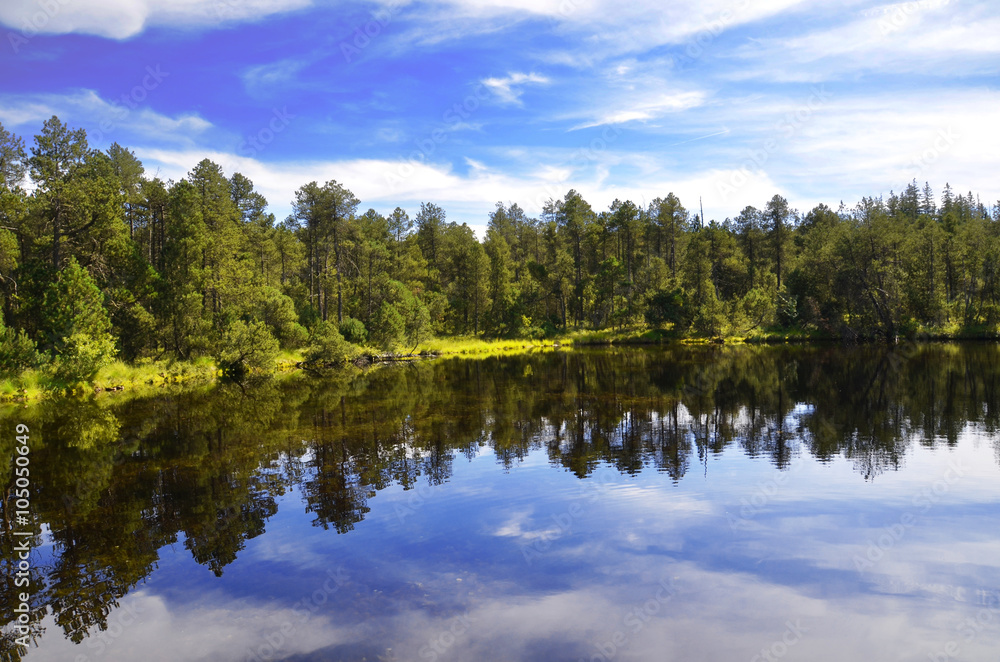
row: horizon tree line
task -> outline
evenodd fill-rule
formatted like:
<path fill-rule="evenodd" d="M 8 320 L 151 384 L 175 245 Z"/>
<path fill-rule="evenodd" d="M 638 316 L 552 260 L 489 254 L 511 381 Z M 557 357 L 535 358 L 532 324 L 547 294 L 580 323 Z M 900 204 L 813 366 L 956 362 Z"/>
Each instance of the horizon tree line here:
<path fill-rule="evenodd" d="M 291 215 L 278 222 L 252 181 L 205 158 L 177 182 L 148 176 L 134 153 L 116 143 L 103 152 L 90 147 L 84 130 L 70 128 L 55 117 L 46 121 L 30 148 L 0 125 L 0 288 L 4 292 L 0 334 L 0 371 L 8 376 L 42 366 L 68 381 L 87 378 L 116 355 L 125 361 L 210 356 L 236 367 L 265 363 L 280 349 L 307 349 L 313 359 L 345 357 L 351 344 L 391 351 L 413 347 L 432 334 L 538 338 L 574 329 L 626 328 L 644 324 L 681 334 L 742 335 L 769 328 L 800 329 L 834 336 L 894 338 L 926 329 L 994 333 L 1000 320 L 1000 203 L 989 209 L 972 193 L 958 194 L 946 183 L 939 200 L 928 183 L 912 182 L 887 198 L 865 197 L 853 207 L 819 205 L 802 214 L 779 195 L 722 221 L 704 221 L 671 192 L 642 207 L 626 199 L 596 211 L 575 189 L 547 202 L 536 219 L 515 203 L 495 205 L 482 242 L 468 225 L 449 221 L 443 208 L 425 201 L 413 217 L 399 206 L 385 216 L 373 209 L 361 212 L 361 202 L 342 182 L 308 182 L 295 191 Z"/>

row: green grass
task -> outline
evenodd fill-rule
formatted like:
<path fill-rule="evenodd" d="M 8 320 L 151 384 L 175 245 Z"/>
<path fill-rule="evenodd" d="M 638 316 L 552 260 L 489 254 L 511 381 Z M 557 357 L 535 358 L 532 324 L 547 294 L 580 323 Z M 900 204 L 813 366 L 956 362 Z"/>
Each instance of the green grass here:
<path fill-rule="evenodd" d="M 679 335 L 670 330 L 658 329 L 638 325 L 621 329 L 587 330 L 572 330 L 546 339 L 488 339 L 466 336 L 432 338 L 420 343 L 413 352 L 420 356 L 498 356 L 522 353 L 528 351 L 549 351 L 561 347 L 597 345 L 640 345 L 675 343 L 695 345 L 723 342 L 727 344 L 788 343 L 822 341 L 840 338 L 814 330 L 788 329 L 759 329 L 743 336 L 722 338 L 702 335 Z M 15 378 L 0 379 L 0 403 L 25 403 L 59 395 L 81 395 L 114 391 L 127 391 L 133 397 L 150 394 L 164 385 L 189 385 L 210 383 L 221 376 L 221 371 L 209 356 L 190 361 L 142 360 L 135 364 L 116 361 L 102 368 L 89 384 L 67 384 L 58 382 L 45 370 L 29 370 Z M 953 339 L 998 339 L 997 328 L 964 328 L 952 323 L 948 326 L 901 329 L 901 337 L 932 340 Z M 275 371 L 287 373 L 294 373 L 304 359 L 304 350 L 284 350 L 276 357 Z M 359 351 L 377 358 L 380 354 L 372 348 L 360 348 Z M 408 352 L 410 348 L 400 348 L 400 352 Z"/>
<path fill-rule="evenodd" d="M 490 340 L 473 337 L 445 337 L 430 339 L 419 344 L 415 353 L 426 355 L 490 355 L 514 353 L 530 350 L 549 348 L 569 344 L 566 339 L 555 338 L 538 340 L 530 339 L 500 339 Z"/>
<path fill-rule="evenodd" d="M 584 330 L 571 331 L 564 336 L 571 344 L 580 345 L 638 344 L 658 344 L 677 340 L 676 336 L 670 331 L 661 329 L 654 329 L 644 326 L 637 326 L 620 329 Z"/>

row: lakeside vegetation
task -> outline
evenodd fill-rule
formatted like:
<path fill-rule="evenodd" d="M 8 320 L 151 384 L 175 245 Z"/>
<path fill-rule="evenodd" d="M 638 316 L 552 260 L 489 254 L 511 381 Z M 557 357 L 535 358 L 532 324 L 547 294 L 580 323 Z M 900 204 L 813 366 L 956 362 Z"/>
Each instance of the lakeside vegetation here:
<path fill-rule="evenodd" d="M 427 201 L 413 218 L 404 210 L 360 212 L 360 201 L 341 182 L 305 183 L 295 194 L 292 214 L 279 222 L 249 179 L 205 159 L 176 183 L 148 176 L 134 153 L 115 143 L 105 153 L 89 148 L 85 131 L 71 129 L 55 117 L 46 122 L 30 147 L 0 126 L 0 399 L 27 399 L 88 384 L 105 389 L 128 383 L 158 384 L 226 374 L 237 376 L 293 365 L 334 366 L 363 355 L 504 352 L 529 346 L 729 338 L 760 342 L 792 339 L 885 339 L 913 336 L 996 338 L 1000 315 L 1000 205 L 987 207 L 973 193 L 957 194 L 946 184 L 939 203 L 929 184 L 911 183 L 900 193 L 834 209 L 822 204 L 802 214 L 777 194 L 760 209 L 748 207 L 721 222 L 692 215 L 672 192 L 643 206 L 617 199 L 606 211 L 595 211 L 576 190 L 546 203 L 540 218 L 531 218 L 516 204 L 497 203 L 481 241 L 467 225 L 447 221 L 444 209 Z"/>

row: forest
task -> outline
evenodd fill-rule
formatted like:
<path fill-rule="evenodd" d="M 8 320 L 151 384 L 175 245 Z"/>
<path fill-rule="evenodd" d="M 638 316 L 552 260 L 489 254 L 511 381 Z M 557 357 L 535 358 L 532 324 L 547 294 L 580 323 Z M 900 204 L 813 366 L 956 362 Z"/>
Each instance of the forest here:
<path fill-rule="evenodd" d="M 909 182 L 900 193 L 800 212 L 779 195 L 725 219 L 706 222 L 669 192 L 645 205 L 616 200 L 605 210 L 596 210 L 574 189 L 546 203 L 539 218 L 531 218 L 515 203 L 497 203 L 481 240 L 468 225 L 448 222 L 444 208 L 427 201 L 412 216 L 399 206 L 387 214 L 368 208 L 341 182 L 306 182 L 295 192 L 291 216 L 277 220 L 251 180 L 204 159 L 178 182 L 149 177 L 133 152 L 115 143 L 106 152 L 90 148 L 86 133 L 51 117 L 29 146 L 0 125 L 0 288 L 4 293 L 0 330 L 0 377 L 41 370 L 64 382 L 85 381 L 110 361 L 192 360 L 210 356 L 222 369 L 237 372 L 265 368 L 280 351 L 299 351 L 306 362 L 337 363 L 365 347 L 384 352 L 408 352 L 430 337 L 545 338 L 587 329 L 660 329 L 666 336 L 743 337 L 775 330 L 817 337 L 890 340 L 924 334 L 994 337 L 1000 317 L 1000 204 L 985 206 L 974 193 L 956 193 L 946 183 L 939 198 L 928 183 Z"/>

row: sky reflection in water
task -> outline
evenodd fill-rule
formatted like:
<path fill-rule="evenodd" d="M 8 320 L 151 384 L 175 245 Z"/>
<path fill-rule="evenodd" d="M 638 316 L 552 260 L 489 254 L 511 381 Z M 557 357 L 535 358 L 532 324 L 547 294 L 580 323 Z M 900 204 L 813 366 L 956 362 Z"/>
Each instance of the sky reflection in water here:
<path fill-rule="evenodd" d="M 949 650 L 959 660 L 992 660 L 1000 646 L 1000 535 L 997 531 L 998 457 L 992 422 L 995 351 L 981 347 L 948 353 L 935 354 L 899 368 L 850 412 L 828 417 L 842 439 L 832 455 L 812 427 L 832 392 L 841 410 L 857 390 L 852 369 L 877 378 L 885 359 L 876 350 L 756 351 L 752 360 L 722 356 L 723 375 L 707 387 L 693 377 L 721 358 L 715 355 L 637 352 L 534 356 L 478 362 L 447 361 L 374 373 L 346 386 L 281 385 L 267 435 L 236 429 L 230 443 L 277 477 L 250 490 L 238 467 L 218 467 L 193 482 L 203 484 L 224 476 L 267 506 L 262 532 L 248 524 L 233 550 L 219 551 L 220 542 L 191 541 L 206 530 L 189 522 L 213 502 L 173 503 L 170 488 L 145 503 L 143 522 L 171 520 L 150 515 L 159 507 L 181 522 L 175 542 L 159 549 L 155 569 L 141 576 L 79 644 L 66 638 L 50 613 L 30 660 L 752 660 L 763 651 L 787 660 L 920 659 Z M 115 458 L 104 488 L 113 491 L 136 470 L 138 450 Z M 68 556 L 67 517 L 52 509 L 52 563 Z M 923 379 L 942 380 L 936 430 L 927 426 Z M 186 413 L 190 438 L 214 438 L 196 412 Z M 126 409 L 115 409 L 122 441 L 139 425 Z M 420 402 L 455 407 L 421 429 L 416 417 L 432 417 Z M 900 439 L 880 438 L 876 410 L 894 424 Z M 159 444 L 145 462 L 170 467 L 169 451 Z M 649 444 L 675 421 L 689 432 Z M 227 442 L 208 443 L 203 457 L 226 456 Z M 973 363 L 979 371 L 962 385 L 949 380 Z M 413 402 L 393 399 L 396 388 L 417 389 Z M 522 432 L 502 442 L 500 419 Z M 339 491 L 315 486 L 333 471 Z M 768 381 L 779 366 L 792 366 L 794 375 Z M 92 514 L 115 510 L 98 496 Z M 657 466 L 656 452 L 684 460 Z M 162 400 L 134 417 L 170 407 Z M 253 520 L 245 500 L 236 519 Z M 215 565 L 191 552 L 208 548 Z M 379 414 L 369 426 L 364 412 L 373 407 Z M 626 450 L 635 441 L 640 463 Z"/>

